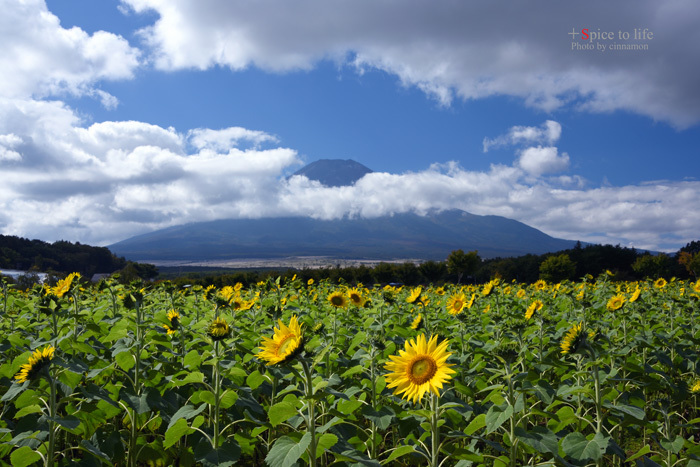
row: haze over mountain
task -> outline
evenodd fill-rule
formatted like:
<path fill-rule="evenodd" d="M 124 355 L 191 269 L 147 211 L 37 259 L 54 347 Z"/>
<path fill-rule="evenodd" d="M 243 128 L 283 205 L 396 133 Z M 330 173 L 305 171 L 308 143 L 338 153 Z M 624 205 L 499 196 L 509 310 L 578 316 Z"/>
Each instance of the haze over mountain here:
<path fill-rule="evenodd" d="M 483 258 L 493 257 L 520 256 L 528 253 L 539 254 L 571 248 L 575 245 L 574 241 L 553 238 L 520 222 L 498 216 L 478 216 L 459 210 L 440 211 L 435 211 L 423 216 L 412 213 L 406 213 L 369 219 L 364 218 L 325 220 L 300 217 L 222 220 L 196 223 L 173 227 L 134 237 L 110 246 L 110 251 L 131 260 L 153 262 L 168 260 L 215 260 L 241 258 L 278 258 L 294 256 L 326 256 L 341 258 L 389 260 L 400 259 L 444 260 L 452 250 L 461 249 L 465 251 L 477 250 Z"/>
<path fill-rule="evenodd" d="M 114 244 L 108 248 L 116 254 L 136 261 L 211 260 L 250 258 L 280 258 L 296 256 L 323 256 L 336 258 L 389 260 L 396 259 L 444 260 L 451 251 L 461 249 L 465 251 L 478 250 L 482 258 L 514 256 L 551 252 L 574 247 L 575 241 L 554 238 L 520 222 L 502 217 L 476 215 L 460 210 L 454 209 L 441 211 L 434 210 L 423 216 L 413 213 L 404 213 L 372 218 L 347 218 L 328 220 L 299 217 L 221 220 L 180 225 L 137 236 Z M 306 166 L 295 173 L 330 186 L 350 185 L 372 170 L 352 160 L 319 160 Z"/>

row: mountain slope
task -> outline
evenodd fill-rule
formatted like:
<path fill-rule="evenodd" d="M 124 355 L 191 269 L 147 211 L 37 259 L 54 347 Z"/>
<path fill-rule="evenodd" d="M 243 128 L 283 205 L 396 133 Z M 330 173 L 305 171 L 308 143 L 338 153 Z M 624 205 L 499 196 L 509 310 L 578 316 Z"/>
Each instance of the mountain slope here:
<path fill-rule="evenodd" d="M 348 258 L 385 260 L 406 258 L 444 260 L 454 249 L 477 250 L 482 257 L 517 256 L 530 253 L 537 254 L 571 248 L 576 242 L 551 237 L 538 230 L 517 221 L 498 216 L 478 216 L 459 210 L 433 211 L 425 216 L 407 213 L 368 219 L 319 220 L 299 217 L 225 220 L 188 224 L 169 228 L 134 237 L 110 246 L 111 251 L 128 259 L 143 261 L 172 260 L 204 260 L 246 258 L 276 258 L 292 256 L 325 256 Z"/>

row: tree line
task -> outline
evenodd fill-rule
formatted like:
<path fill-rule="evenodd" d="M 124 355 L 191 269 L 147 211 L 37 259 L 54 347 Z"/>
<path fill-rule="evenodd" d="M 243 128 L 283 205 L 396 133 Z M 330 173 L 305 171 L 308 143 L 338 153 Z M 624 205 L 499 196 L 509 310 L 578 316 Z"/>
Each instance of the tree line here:
<path fill-rule="evenodd" d="M 63 240 L 50 243 L 35 239 L 31 240 L 14 236 L 0 235 L 0 268 L 28 271 L 29 273 L 42 272 L 47 273 L 51 282 L 56 277 L 62 277 L 73 272 L 78 272 L 85 278 L 89 279 L 95 274 L 110 274 L 119 272 L 124 280 L 143 279 L 149 279 L 158 275 L 155 266 L 135 263 L 114 255 L 108 248 L 86 245 L 79 242 L 73 243 Z"/>
<path fill-rule="evenodd" d="M 483 283 L 497 277 L 505 281 L 515 280 L 524 283 L 531 283 L 541 279 L 554 283 L 566 280 L 578 280 L 588 275 L 595 276 L 608 270 L 618 280 L 634 280 L 648 278 L 698 278 L 700 274 L 700 241 L 691 242 L 673 254 L 654 254 L 625 247 L 608 245 L 582 245 L 579 241 L 574 248 L 541 255 L 530 254 L 517 257 L 482 259 L 476 251 L 465 252 L 461 250 L 452 251 L 444 261 L 390 263 L 384 262 L 372 267 L 364 265 L 349 267 L 338 266 L 315 269 L 226 270 L 176 273 L 160 271 L 151 264 L 136 263 L 114 255 L 108 248 L 61 241 L 50 243 L 11 236 L 0 235 L 0 268 L 24 270 L 49 273 L 49 282 L 72 272 L 78 272 L 87 280 L 97 273 L 111 274 L 118 273 L 120 282 L 157 279 L 170 280 L 179 285 L 214 285 L 218 287 L 239 282 L 247 286 L 276 277 L 289 280 L 293 277 L 304 282 L 326 280 L 334 283 L 363 284 L 402 284 L 407 285 L 457 283 Z"/>
<path fill-rule="evenodd" d="M 530 254 L 518 257 L 483 259 L 474 251 L 455 250 L 443 261 L 427 261 L 417 264 L 412 262 L 396 263 L 380 263 L 373 267 L 363 265 L 351 267 L 330 267 L 314 269 L 257 270 L 175 273 L 160 274 L 159 278 L 170 280 L 179 285 L 213 285 L 220 287 L 240 282 L 246 286 L 278 277 L 287 280 L 313 281 L 328 280 L 334 283 L 363 284 L 368 286 L 375 284 L 398 284 L 409 285 L 453 283 L 484 283 L 496 277 L 506 281 L 514 280 L 524 283 L 532 283 L 540 279 L 554 283 L 566 280 L 579 280 L 587 275 L 596 276 L 607 271 L 612 273 L 614 280 L 638 280 L 648 278 L 697 278 L 700 273 L 700 241 L 693 241 L 674 254 L 654 254 L 625 247 L 608 245 L 582 245 L 579 241 L 574 248 L 541 255 Z"/>

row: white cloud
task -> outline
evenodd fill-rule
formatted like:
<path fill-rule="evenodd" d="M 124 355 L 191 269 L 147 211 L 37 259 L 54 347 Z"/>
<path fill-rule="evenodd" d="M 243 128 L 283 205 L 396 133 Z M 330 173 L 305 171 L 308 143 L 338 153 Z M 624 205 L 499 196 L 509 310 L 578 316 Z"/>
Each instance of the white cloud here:
<path fill-rule="evenodd" d="M 526 104 L 549 112 L 568 104 L 591 112 L 608 112 L 622 109 L 684 127 L 700 122 L 700 63 L 688 58 L 696 56 L 695 45 L 699 39 L 700 5 L 690 0 L 667 3 L 648 0 L 613 3 L 597 0 L 583 3 L 553 2 L 544 14 L 525 2 L 510 1 L 505 9 L 501 3 L 463 2 L 379 2 L 368 0 L 343 0 L 331 3 L 311 0 L 290 3 L 269 1 L 252 2 L 209 1 L 205 7 L 195 0 L 121 0 L 137 12 L 155 10 L 160 18 L 142 32 L 157 67 L 167 70 L 189 68 L 206 69 L 220 64 L 237 71 L 252 66 L 273 71 L 310 69 L 321 59 L 354 66 L 360 71 L 379 69 L 397 75 L 403 84 L 417 87 L 446 106 L 456 97 L 467 100 L 502 95 L 521 97 Z M 629 32 L 644 26 L 656 35 L 647 43 L 649 49 L 637 52 L 572 50 L 570 31 L 583 26 Z"/>
<path fill-rule="evenodd" d="M 558 141 L 561 135 L 561 125 L 557 122 L 552 120 L 548 120 L 539 127 L 525 126 L 512 126 L 505 135 L 501 135 L 492 139 L 488 138 L 484 138 L 483 143 L 483 149 L 486 153 L 491 147 L 499 147 L 508 145 L 529 144 L 545 143 L 550 145 Z"/>
<path fill-rule="evenodd" d="M 20 144 L 23 140 L 21 138 L 15 135 L 10 133 L 5 135 L 0 135 L 0 160 L 17 161 L 21 160 L 22 156 L 17 152 L 13 148 Z"/>
<path fill-rule="evenodd" d="M 249 142 L 256 146 L 269 142 L 273 143 L 278 141 L 275 137 L 260 131 L 254 131 L 239 127 L 230 127 L 220 130 L 202 129 L 202 128 L 191 130 L 188 134 L 189 141 L 197 150 L 207 149 L 215 151 L 223 151 L 240 144 L 240 142 Z"/>
<path fill-rule="evenodd" d="M 525 171 L 531 175 L 538 176 L 545 174 L 555 173 L 563 171 L 567 169 L 569 165 L 569 157 L 567 153 L 558 154 L 558 149 L 555 147 L 546 147 L 538 146 L 524 149 L 520 154 L 518 161 L 518 165 Z"/>
<path fill-rule="evenodd" d="M 76 26 L 68 29 L 62 27 L 57 17 L 48 11 L 44 0 L 26 0 L 19 2 L 3 2 L 0 18 L 0 28 L 3 32 L 3 44 L 0 52 L 0 96 L 11 98 L 22 98 L 57 95 L 68 93 L 76 95 L 96 95 L 106 106 L 115 106 L 115 97 L 93 87 L 100 80 L 132 79 L 135 68 L 139 65 L 140 52 L 129 45 L 123 37 L 104 31 L 98 31 L 91 35 Z"/>
<path fill-rule="evenodd" d="M 370 173 L 350 187 L 328 188 L 298 175 L 287 180 L 283 175 L 300 162 L 295 150 L 282 147 L 240 149 L 236 146 L 241 138 L 268 144 L 277 141 L 271 136 L 259 131 L 240 129 L 180 131 L 139 122 L 103 122 L 84 127 L 70 110 L 56 102 L 0 101 L 0 144 L 22 154 L 21 160 L 0 159 L 0 168 L 6 181 L 0 189 L 1 233 L 51 240 L 66 239 L 93 244 L 107 244 L 154 229 L 190 222 L 227 218 L 296 215 L 330 219 L 345 216 L 373 217 L 399 212 L 425 213 L 429 210 L 456 208 L 483 215 L 500 215 L 518 220 L 557 237 L 614 243 L 652 249 L 669 248 L 668 233 L 676 235 L 671 250 L 695 239 L 700 228 L 700 211 L 694 206 L 700 197 L 700 182 L 665 182 L 623 187 L 586 188 L 581 178 L 574 175 L 548 178 L 532 177 L 531 171 L 543 174 L 562 169 L 565 156 L 552 147 L 530 147 L 511 166 L 495 165 L 485 172 L 466 171 L 455 163 L 435 164 L 423 171 L 400 174 Z"/>

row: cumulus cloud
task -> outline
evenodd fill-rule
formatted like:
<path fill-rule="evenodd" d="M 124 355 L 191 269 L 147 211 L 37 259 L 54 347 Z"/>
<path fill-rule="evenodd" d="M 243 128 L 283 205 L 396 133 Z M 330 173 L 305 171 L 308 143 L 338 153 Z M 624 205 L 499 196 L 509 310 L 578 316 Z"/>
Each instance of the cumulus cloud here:
<path fill-rule="evenodd" d="M 534 146 L 514 155 L 513 165 L 493 165 L 485 172 L 465 170 L 456 163 L 434 164 L 422 171 L 397 174 L 370 172 L 351 186 L 329 188 L 300 175 L 287 178 L 283 175 L 302 162 L 294 149 L 281 147 L 275 137 L 260 131 L 237 128 L 180 130 L 134 121 L 96 123 L 85 127 L 72 110 L 57 102 L 0 99 L 0 148 L 21 154 L 21 158 L 0 157 L 4 183 L 0 187 L 0 233 L 50 240 L 66 239 L 104 246 L 136 234 L 183 223 L 228 218 L 243 218 L 298 215 L 329 219 L 351 216 L 374 217 L 401 212 L 425 213 L 433 209 L 460 209 L 480 215 L 500 215 L 518 220 L 558 237 L 627 245 L 642 248 L 674 250 L 697 237 L 700 226 L 700 211 L 694 207 L 700 196 L 700 181 L 660 182 L 635 186 L 588 188 L 580 177 L 572 175 L 545 178 L 537 176 L 562 170 L 569 160 L 553 146 Z"/>
<path fill-rule="evenodd" d="M 278 146 L 275 138 L 260 131 L 231 128 L 182 132 L 140 122 L 103 122 L 84 127 L 72 111 L 53 102 L 36 102 L 25 106 L 4 104 L 15 112 L 0 112 L 0 145 L 22 154 L 23 158 L 0 158 L 5 182 L 0 190 L 0 232 L 49 240 L 68 239 L 95 244 L 108 244 L 141 232 L 189 222 L 228 218 L 294 215 L 331 219 L 346 216 L 374 217 L 400 212 L 426 213 L 430 210 L 456 208 L 483 215 L 500 215 L 522 221 L 557 237 L 614 243 L 652 249 L 676 248 L 695 238 L 700 228 L 700 212 L 693 207 L 700 194 L 700 182 L 660 182 L 648 185 L 586 189 L 579 177 L 532 178 L 532 170 L 541 174 L 561 169 L 567 158 L 552 147 L 534 147 L 515 158 L 513 165 L 494 165 L 486 172 L 467 171 L 455 163 L 435 164 L 423 171 L 398 174 L 376 172 L 368 174 L 352 186 L 329 188 L 300 175 L 287 179 L 282 175 L 301 162 L 295 150 Z M 238 148 L 239 140 L 253 139 L 259 147 Z M 668 232 L 674 232 L 674 242 L 665 241 Z"/>
<path fill-rule="evenodd" d="M 518 160 L 518 164 L 523 170 L 532 175 L 537 176 L 550 173 L 556 173 L 567 169 L 569 165 L 569 157 L 567 153 L 558 154 L 558 149 L 555 147 L 546 147 L 538 146 L 527 148 L 521 152 Z"/>
<path fill-rule="evenodd" d="M 514 126 L 510 128 L 506 134 L 493 138 L 484 138 L 483 143 L 483 151 L 487 153 L 490 148 L 510 145 L 546 143 L 550 145 L 558 141 L 561 135 L 561 125 L 557 122 L 552 120 L 548 120 L 539 127 L 525 126 Z"/>
<path fill-rule="evenodd" d="M 20 2 L 4 2 L 0 19 L 0 28 L 3 32 L 3 45 L 0 51 L 0 95 L 11 98 L 43 97 L 68 93 L 75 95 L 88 95 L 96 97 L 109 108 L 116 104 L 116 97 L 94 87 L 99 80 L 131 79 L 139 63 L 140 51 L 132 46 L 122 37 L 106 31 L 98 31 L 90 35 L 78 27 L 67 29 L 62 27 L 58 18 L 48 11 L 44 0 L 27 0 Z"/>
<path fill-rule="evenodd" d="M 379 2 L 368 0 L 345 0 L 331 3 L 308 0 L 290 3 L 267 0 L 252 3 L 211 0 L 204 9 L 198 1 L 121 0 L 135 12 L 155 11 L 160 18 L 141 32 L 157 67 L 168 70 L 225 66 L 237 71 L 252 66 L 273 71 L 312 69 L 319 60 L 331 60 L 354 67 L 361 71 L 379 69 L 396 75 L 406 86 L 415 86 L 446 106 L 456 97 L 465 100 L 504 95 L 521 98 L 526 104 L 549 112 L 566 105 L 593 112 L 608 112 L 622 109 L 665 121 L 682 128 L 700 122 L 700 64 L 695 59 L 695 45 L 700 38 L 700 5 L 690 0 L 667 2 L 647 0 L 632 3 L 595 0 L 586 3 L 556 2 L 548 5 L 546 16 L 526 2 L 509 1 L 507 14 L 503 14 L 503 4 L 484 2 Z M 646 50 L 594 52 L 572 49 L 572 27 L 629 32 L 642 26 L 655 33 Z"/>

